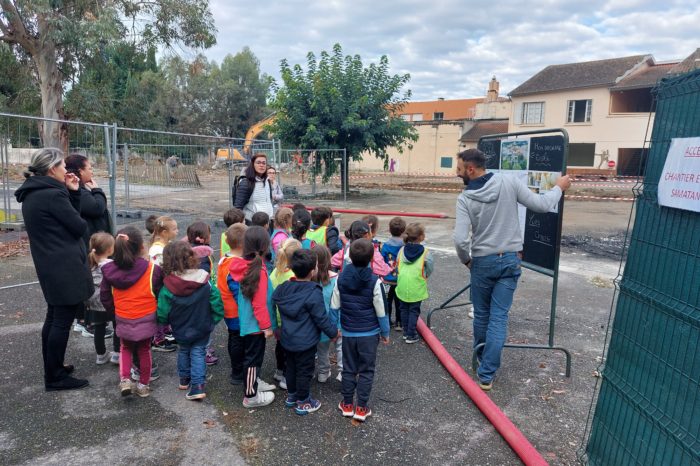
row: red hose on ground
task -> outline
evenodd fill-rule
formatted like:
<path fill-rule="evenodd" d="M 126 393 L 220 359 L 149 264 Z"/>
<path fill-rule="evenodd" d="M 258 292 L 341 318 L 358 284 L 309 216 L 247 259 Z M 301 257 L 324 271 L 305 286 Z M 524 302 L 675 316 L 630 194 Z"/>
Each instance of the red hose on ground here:
<path fill-rule="evenodd" d="M 526 438 L 510 420 L 467 374 L 448 352 L 420 317 L 417 324 L 417 329 L 424 340 L 450 374 L 480 410 L 519 457 L 525 465 L 548 465 L 545 460 Z"/>
<path fill-rule="evenodd" d="M 358 214 L 363 215 L 372 214 L 380 216 L 401 216 L 408 217 L 429 218 L 444 219 L 449 217 L 443 213 L 417 213 L 394 211 L 380 211 L 372 210 L 354 209 L 332 208 L 333 212 L 340 213 Z M 313 207 L 306 206 L 307 211 L 313 210 Z M 291 208 L 292 204 L 286 204 L 282 206 Z"/>

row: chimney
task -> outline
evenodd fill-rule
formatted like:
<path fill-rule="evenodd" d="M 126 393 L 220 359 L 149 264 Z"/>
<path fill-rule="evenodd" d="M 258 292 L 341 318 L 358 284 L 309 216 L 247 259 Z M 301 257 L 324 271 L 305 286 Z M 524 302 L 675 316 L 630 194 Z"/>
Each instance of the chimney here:
<path fill-rule="evenodd" d="M 495 102 L 498 100 L 499 92 L 499 83 L 494 75 L 489 83 L 488 89 L 486 97 L 486 102 Z"/>

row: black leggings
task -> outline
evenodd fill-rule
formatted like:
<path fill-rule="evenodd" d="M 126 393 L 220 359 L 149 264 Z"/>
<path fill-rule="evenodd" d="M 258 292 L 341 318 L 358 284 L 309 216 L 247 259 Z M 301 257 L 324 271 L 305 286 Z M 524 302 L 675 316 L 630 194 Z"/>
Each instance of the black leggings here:
<path fill-rule="evenodd" d="M 106 353 L 106 348 L 105 339 L 106 329 L 107 323 L 105 322 L 94 324 L 94 343 L 95 349 L 97 354 L 102 355 Z M 120 351 L 120 341 L 116 334 L 116 322 L 112 321 L 114 332 L 112 339 L 113 339 L 113 351 L 119 353 Z"/>

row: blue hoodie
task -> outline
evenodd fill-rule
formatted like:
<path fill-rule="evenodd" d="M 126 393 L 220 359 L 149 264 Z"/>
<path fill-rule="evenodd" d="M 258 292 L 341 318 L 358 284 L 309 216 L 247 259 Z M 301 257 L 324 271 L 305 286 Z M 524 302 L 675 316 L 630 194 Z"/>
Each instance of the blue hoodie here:
<path fill-rule="evenodd" d="M 330 338 L 334 338 L 337 334 L 337 327 L 336 322 L 332 321 L 327 314 L 323 296 L 322 287 L 317 282 L 303 281 L 296 281 L 294 277 L 276 288 L 272 296 L 272 301 L 279 311 L 282 322 L 282 329 L 281 344 L 288 351 L 304 351 L 319 344 L 321 331 Z"/>

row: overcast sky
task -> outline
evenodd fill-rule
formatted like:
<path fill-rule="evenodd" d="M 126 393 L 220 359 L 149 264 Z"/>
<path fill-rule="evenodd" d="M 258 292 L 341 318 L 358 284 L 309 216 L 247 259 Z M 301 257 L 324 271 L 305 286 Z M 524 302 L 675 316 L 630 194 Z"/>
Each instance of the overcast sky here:
<path fill-rule="evenodd" d="M 501 85 L 501 95 L 506 94 L 547 65 L 651 53 L 657 61 L 685 58 L 700 45 L 700 1 L 648 0 L 542 0 L 530 2 L 507 0 L 480 2 L 469 0 L 403 0 L 399 1 L 337 0 L 261 0 L 254 2 L 209 0 L 218 31 L 217 45 L 204 53 L 219 63 L 226 54 L 234 54 L 247 45 L 259 59 L 263 71 L 278 79 L 280 59 L 286 58 L 290 64 L 305 64 L 307 52 L 330 51 L 334 43 L 341 43 L 345 54 L 359 54 L 366 65 L 387 54 L 393 73 L 411 73 L 412 100 L 421 100 L 481 97 L 492 75 L 496 75 Z"/>

